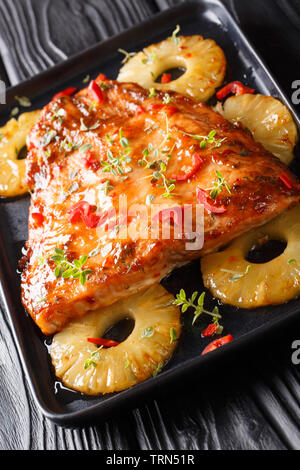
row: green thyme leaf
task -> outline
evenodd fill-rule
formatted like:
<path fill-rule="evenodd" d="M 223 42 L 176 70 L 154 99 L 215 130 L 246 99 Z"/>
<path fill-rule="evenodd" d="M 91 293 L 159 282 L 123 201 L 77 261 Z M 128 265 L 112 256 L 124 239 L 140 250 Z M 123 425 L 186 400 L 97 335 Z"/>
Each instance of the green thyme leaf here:
<path fill-rule="evenodd" d="M 154 328 L 152 326 L 145 328 L 142 333 L 140 338 L 149 338 L 153 336 L 154 332 Z"/>
<path fill-rule="evenodd" d="M 54 249 L 54 254 L 50 259 L 55 262 L 56 267 L 54 273 L 56 278 L 61 278 L 67 279 L 71 277 L 75 279 L 79 279 L 81 284 L 84 285 L 87 279 L 88 275 L 92 273 L 91 269 L 82 270 L 83 265 L 85 264 L 88 258 L 86 255 L 82 256 L 79 260 L 75 259 L 71 263 L 68 259 L 67 256 L 62 249 L 58 247 Z"/>
<path fill-rule="evenodd" d="M 118 51 L 119 52 L 123 54 L 124 54 L 125 57 L 124 58 L 121 63 L 124 64 L 126 64 L 130 59 L 136 55 L 136 53 L 134 52 L 127 52 L 126 50 L 119 48 Z"/>
<path fill-rule="evenodd" d="M 157 96 L 157 92 L 156 92 L 155 88 L 151 87 L 153 88 L 150 88 L 149 93 L 149 98 L 153 98 L 153 97 Z"/>
<path fill-rule="evenodd" d="M 176 331 L 172 326 L 170 329 L 170 344 L 171 344 L 177 339 L 177 335 Z"/>
<path fill-rule="evenodd" d="M 88 131 L 94 130 L 98 128 L 100 125 L 100 123 L 96 122 L 96 123 L 89 127 L 86 126 L 83 120 L 83 118 L 81 118 L 80 121 L 81 125 L 80 130 L 85 132 Z"/>
<path fill-rule="evenodd" d="M 156 365 L 158 366 L 154 366 L 153 364 L 153 377 L 157 376 L 162 370 L 162 369 L 164 365 L 163 361 L 161 361 Z"/>
<path fill-rule="evenodd" d="M 180 41 L 180 38 L 176 35 L 178 34 L 180 30 L 180 27 L 177 23 L 175 30 L 173 32 L 171 37 L 168 38 L 171 39 L 175 45 L 178 45 Z"/>
<path fill-rule="evenodd" d="M 15 116 L 19 113 L 19 109 L 18 107 L 14 107 L 11 112 L 10 114 L 13 118 Z"/>
<path fill-rule="evenodd" d="M 57 132 L 54 130 L 50 130 L 43 136 L 41 144 L 43 148 L 50 144 L 51 141 L 57 136 Z"/>
<path fill-rule="evenodd" d="M 28 97 L 24 96 L 21 97 L 15 96 L 15 98 L 22 107 L 29 107 L 31 106 L 31 102 Z"/>
<path fill-rule="evenodd" d="M 82 146 L 79 149 L 79 153 L 85 153 L 92 148 L 92 145 L 90 144 L 86 144 Z"/>
<path fill-rule="evenodd" d="M 198 300 L 195 304 L 196 299 L 198 295 L 198 292 L 194 292 L 190 298 L 187 298 L 185 291 L 182 288 L 177 296 L 173 303 L 176 305 L 181 306 L 181 310 L 183 313 L 187 311 L 188 307 L 194 309 L 194 317 L 192 323 L 193 325 L 199 317 L 201 315 L 204 313 L 213 317 L 213 321 L 219 325 L 218 321 L 222 318 L 219 312 L 218 307 L 214 307 L 213 311 L 210 311 L 204 308 L 205 292 L 202 292 L 200 296 L 199 295 Z"/>

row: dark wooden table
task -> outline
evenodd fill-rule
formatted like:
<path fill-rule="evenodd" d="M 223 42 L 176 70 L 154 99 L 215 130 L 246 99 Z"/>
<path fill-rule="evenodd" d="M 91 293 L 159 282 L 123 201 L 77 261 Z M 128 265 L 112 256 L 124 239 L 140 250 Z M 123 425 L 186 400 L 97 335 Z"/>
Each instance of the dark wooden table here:
<path fill-rule="evenodd" d="M 113 449 L 183 449 L 300 449 L 300 370 L 291 363 L 291 342 L 300 338 L 300 321 L 295 319 L 293 326 L 266 337 L 246 351 L 242 349 L 240 356 L 200 376 L 192 378 L 134 409 L 126 410 L 105 422 L 100 422 L 95 426 L 71 430 L 61 428 L 44 419 L 33 401 L 20 364 L 8 319 L 2 313 L 0 322 L 0 449 Z M 87 47 L 181 1 L 172 0 L 0 0 L 0 77 L 7 85 L 19 82 Z M 299 78 L 300 28 L 300 2 L 296 0 L 223 0 L 259 51 L 289 97 L 292 93 L 291 83 Z"/>

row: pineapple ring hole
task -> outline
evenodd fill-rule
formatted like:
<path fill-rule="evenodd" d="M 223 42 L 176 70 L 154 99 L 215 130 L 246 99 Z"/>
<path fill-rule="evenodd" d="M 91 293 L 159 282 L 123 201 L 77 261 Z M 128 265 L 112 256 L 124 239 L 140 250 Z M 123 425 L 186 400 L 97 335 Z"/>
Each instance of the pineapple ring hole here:
<path fill-rule="evenodd" d="M 135 321 L 133 318 L 127 317 L 122 319 L 116 323 L 108 327 L 102 336 L 103 338 L 112 340 L 116 341 L 120 343 L 125 341 L 129 336 L 132 332 L 135 326 Z"/>
<path fill-rule="evenodd" d="M 280 239 L 268 239 L 262 243 L 257 243 L 252 246 L 249 251 L 245 259 L 251 263 L 256 264 L 263 264 L 268 262 L 280 256 L 285 250 L 287 246 L 287 241 Z"/>
<path fill-rule="evenodd" d="M 17 159 L 20 160 L 26 159 L 28 152 L 26 145 L 25 145 L 18 151 L 17 155 Z"/>
<path fill-rule="evenodd" d="M 161 73 L 160 74 L 155 80 L 155 83 L 161 83 L 161 79 L 163 74 L 167 73 L 171 75 L 171 81 L 177 80 L 179 78 L 184 74 L 186 73 L 186 68 L 181 66 L 177 66 L 179 67 L 175 67 L 169 68 Z"/>

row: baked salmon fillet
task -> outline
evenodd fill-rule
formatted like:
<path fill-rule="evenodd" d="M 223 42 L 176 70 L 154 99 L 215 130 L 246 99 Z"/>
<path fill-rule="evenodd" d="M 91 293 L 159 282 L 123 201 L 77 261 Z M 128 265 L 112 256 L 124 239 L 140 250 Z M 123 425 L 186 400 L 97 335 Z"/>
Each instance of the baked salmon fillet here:
<path fill-rule="evenodd" d="M 60 94 L 43 109 L 39 120 L 28 136 L 27 181 L 32 193 L 29 220 L 29 237 L 26 256 L 22 260 L 22 303 L 44 334 L 52 334 L 60 330 L 72 318 L 84 315 L 88 311 L 110 304 L 160 280 L 176 267 L 217 249 L 248 230 L 265 223 L 298 201 L 300 197 L 299 182 L 289 169 L 253 139 L 248 131 L 227 121 L 209 107 L 174 92 L 148 91 L 133 83 L 118 83 L 101 76 L 75 95 Z M 194 249 L 187 249 L 185 237 L 140 236 L 135 230 L 141 222 L 141 215 L 136 207 L 151 209 L 159 204 L 180 208 L 198 204 L 204 211 L 204 244 Z M 147 223 L 164 219 L 164 210 L 159 210 Z M 174 236 L 178 223 L 178 212 L 170 221 Z M 126 195 L 127 208 L 124 212 L 122 200 Z"/>

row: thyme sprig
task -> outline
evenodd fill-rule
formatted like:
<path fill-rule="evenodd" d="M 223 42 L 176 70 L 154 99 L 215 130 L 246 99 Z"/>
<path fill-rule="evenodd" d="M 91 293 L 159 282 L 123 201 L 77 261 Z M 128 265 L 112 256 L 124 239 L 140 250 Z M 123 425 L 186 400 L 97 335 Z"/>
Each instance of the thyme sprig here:
<path fill-rule="evenodd" d="M 79 260 L 75 259 L 71 263 L 68 259 L 66 254 L 60 247 L 56 247 L 54 251 L 54 255 L 50 258 L 55 263 L 56 267 L 54 273 L 56 278 L 61 278 L 66 279 L 70 278 L 79 279 L 81 284 L 84 285 L 87 279 L 88 275 L 92 273 L 93 271 L 89 269 L 81 269 L 86 262 L 88 258 L 87 256 L 81 256 Z"/>
<path fill-rule="evenodd" d="M 156 365 L 151 366 L 153 367 L 153 371 L 152 376 L 155 377 L 160 373 L 161 373 L 162 369 L 163 369 L 164 363 L 165 362 L 161 361 Z"/>
<path fill-rule="evenodd" d="M 99 124 L 101 123 L 97 122 L 91 126 L 90 127 L 86 126 L 83 120 L 83 118 L 80 118 L 80 124 L 81 122 L 80 130 L 85 132 L 88 131 L 94 130 L 98 128 L 101 125 Z"/>
<path fill-rule="evenodd" d="M 157 93 L 154 87 L 151 87 L 149 90 L 149 98 L 153 98 L 153 97 L 157 96 Z"/>
<path fill-rule="evenodd" d="M 103 347 L 102 345 L 93 352 L 91 354 L 90 358 L 87 359 L 84 364 L 84 369 L 86 369 L 90 367 L 90 366 L 97 367 L 97 362 L 96 364 L 95 360 L 99 361 L 101 360 L 101 356 L 99 352 Z"/>
<path fill-rule="evenodd" d="M 65 115 L 65 110 L 63 108 L 59 108 L 52 113 L 51 118 L 52 122 L 54 120 L 58 120 L 60 124 L 63 122 L 63 118 Z"/>
<path fill-rule="evenodd" d="M 219 321 L 222 317 L 219 312 L 219 310 L 217 306 L 214 307 L 212 311 L 206 310 L 204 307 L 205 292 L 203 292 L 199 295 L 197 303 L 194 303 L 198 295 L 197 291 L 194 292 L 190 298 L 187 298 L 185 290 L 182 288 L 174 301 L 175 305 L 181 306 L 181 310 L 183 313 L 187 311 L 188 308 L 194 308 L 194 317 L 192 323 L 193 325 L 199 317 L 201 315 L 204 313 L 213 317 L 213 322 L 215 323 L 221 328 Z"/>
<path fill-rule="evenodd" d="M 226 268 L 221 268 L 221 271 L 227 273 L 232 274 L 232 277 L 228 280 L 231 282 L 235 282 L 243 277 L 248 274 L 251 268 L 251 265 L 247 265 L 247 266 L 244 272 L 240 272 L 232 270 L 224 269 Z"/>
<path fill-rule="evenodd" d="M 127 164 L 131 162 L 131 157 L 130 155 L 132 151 L 128 139 L 124 135 L 121 127 L 119 130 L 119 141 L 121 148 L 118 155 L 114 155 L 110 149 L 107 150 L 107 160 L 102 161 L 100 162 L 103 167 L 103 172 L 107 173 L 108 172 L 112 173 L 115 176 L 121 176 L 124 180 L 127 176 L 125 175 L 133 169 L 129 166 Z M 112 139 L 108 136 L 105 138 L 110 142 Z"/>
<path fill-rule="evenodd" d="M 130 59 L 136 55 L 136 52 L 127 52 L 126 50 L 119 48 L 118 51 L 119 52 L 123 54 L 125 55 L 123 56 L 125 56 L 121 62 L 122 64 L 126 64 Z"/>
<path fill-rule="evenodd" d="M 167 141 L 171 139 L 168 117 L 165 112 L 166 125 L 166 129 L 164 132 L 165 136 L 163 140 L 158 147 L 154 147 L 153 144 L 149 143 L 148 147 L 144 149 L 142 153 L 143 158 L 137 162 L 141 166 L 143 166 L 147 169 L 155 170 L 154 171 L 151 177 L 151 183 L 164 190 L 162 197 L 166 198 L 170 198 L 175 188 L 174 180 L 166 178 L 165 173 L 167 169 L 167 165 L 168 161 L 163 158 L 164 157 L 171 158 L 171 154 L 169 149 L 165 149 L 164 147 Z M 157 183 L 161 180 L 161 184 Z"/>
<path fill-rule="evenodd" d="M 173 35 L 168 38 L 171 39 L 175 45 L 178 45 L 180 41 L 180 38 L 176 35 L 179 33 L 180 29 L 180 25 L 177 24 L 175 29 L 172 34 Z"/>
<path fill-rule="evenodd" d="M 229 194 L 231 194 L 231 190 L 228 183 L 220 172 L 221 171 L 215 170 L 216 176 L 217 176 L 217 180 L 213 183 L 213 187 L 206 190 L 210 190 L 210 197 L 213 199 L 215 199 L 218 195 L 225 187 Z"/>
<path fill-rule="evenodd" d="M 145 57 L 141 59 L 141 62 L 144 64 L 155 63 L 155 62 L 157 59 L 157 54 L 154 52 L 150 53 L 145 49 L 143 49 L 143 54 L 144 52 Z"/>
<path fill-rule="evenodd" d="M 168 93 L 166 93 L 163 98 L 163 102 L 164 104 L 168 104 L 173 101 L 174 101 L 174 97 L 173 99 Z"/>
<path fill-rule="evenodd" d="M 196 140 L 200 140 L 200 148 L 203 149 L 207 147 L 207 144 L 211 144 L 213 148 L 217 148 L 221 146 L 223 142 L 228 138 L 225 137 L 217 140 L 215 139 L 216 131 L 217 130 L 211 130 L 206 136 L 194 134 L 191 134 L 184 131 L 180 130 L 180 132 Z"/>
<path fill-rule="evenodd" d="M 31 106 L 31 102 L 29 98 L 25 96 L 20 96 L 22 97 L 16 96 L 15 97 L 16 101 L 18 101 L 19 105 L 23 107 L 29 107 Z"/>

